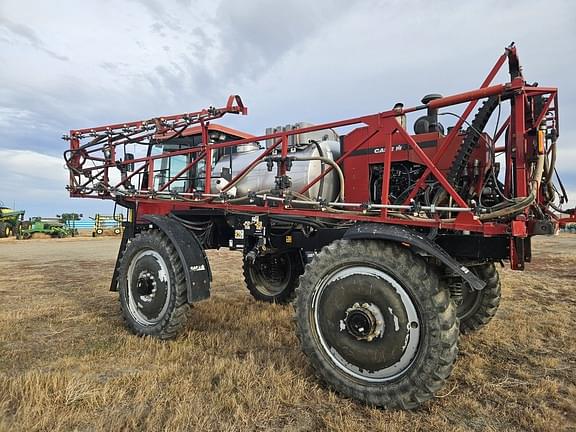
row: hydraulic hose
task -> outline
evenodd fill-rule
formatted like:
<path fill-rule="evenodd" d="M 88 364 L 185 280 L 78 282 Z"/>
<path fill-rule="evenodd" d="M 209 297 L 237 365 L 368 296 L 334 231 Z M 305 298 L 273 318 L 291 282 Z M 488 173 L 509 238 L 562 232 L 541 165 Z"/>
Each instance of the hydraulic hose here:
<path fill-rule="evenodd" d="M 571 209 L 562 209 L 555 205 L 556 204 L 549 203 L 550 207 L 559 213 L 569 215 L 576 213 L 576 207 Z"/>
<path fill-rule="evenodd" d="M 523 210 L 534 202 L 537 196 L 543 173 L 545 156 L 543 155 L 539 155 L 532 177 L 530 181 L 531 187 L 530 193 L 527 197 L 519 199 L 517 203 L 491 213 L 485 214 L 479 217 L 480 220 L 488 220 L 510 215 Z"/>
<path fill-rule="evenodd" d="M 546 161 L 544 172 L 546 179 L 546 184 L 545 182 L 547 198 L 549 201 L 553 201 L 555 196 L 554 192 L 553 181 L 553 176 L 555 168 L 556 160 L 556 142 L 557 141 L 553 140 L 548 151 L 548 154 L 550 158 L 550 162 Z"/>
<path fill-rule="evenodd" d="M 314 144 L 320 157 L 325 157 L 324 153 L 321 146 L 319 142 L 315 140 L 310 140 L 310 142 Z M 323 191 L 325 176 L 323 176 L 320 181 L 318 193 L 318 196 L 323 196 Z M 323 175 L 325 170 L 325 167 L 324 163 L 321 163 L 321 175 Z"/>

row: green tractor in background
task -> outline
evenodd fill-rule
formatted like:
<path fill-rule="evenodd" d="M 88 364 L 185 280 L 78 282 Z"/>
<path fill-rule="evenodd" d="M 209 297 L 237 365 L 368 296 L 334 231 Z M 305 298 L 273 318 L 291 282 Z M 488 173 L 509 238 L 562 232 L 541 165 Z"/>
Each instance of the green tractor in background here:
<path fill-rule="evenodd" d="M 72 237 L 80 235 L 76 225 L 76 222 L 81 220 L 84 214 L 72 213 L 63 213 L 57 216 L 61 221 L 69 230 Z"/>
<path fill-rule="evenodd" d="M 5 238 L 10 237 L 14 235 L 18 235 L 24 217 L 25 211 L 21 210 L 13 210 L 7 207 L 3 206 L 0 201 L 0 238 Z"/>
<path fill-rule="evenodd" d="M 36 217 L 32 218 L 28 221 L 22 222 L 22 228 L 20 232 L 19 238 L 24 239 L 29 239 L 36 233 L 46 234 L 54 238 L 62 238 L 74 236 L 78 234 L 78 232 L 74 225 L 74 221 L 79 220 L 81 215 L 73 214 L 67 214 L 56 217 L 58 218 L 48 218 Z"/>

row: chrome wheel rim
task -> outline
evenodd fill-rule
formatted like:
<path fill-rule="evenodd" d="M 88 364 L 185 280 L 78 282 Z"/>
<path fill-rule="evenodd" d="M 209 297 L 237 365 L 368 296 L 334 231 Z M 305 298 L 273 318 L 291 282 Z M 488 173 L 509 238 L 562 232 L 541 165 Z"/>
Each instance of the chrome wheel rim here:
<path fill-rule="evenodd" d="M 415 304 L 405 288 L 393 277 L 383 269 L 361 265 L 351 265 L 337 269 L 324 277 L 318 283 L 312 298 L 313 327 L 323 354 L 343 373 L 362 382 L 379 383 L 396 379 L 407 371 L 417 356 L 421 333 L 420 321 Z M 325 303 L 340 292 L 347 292 L 346 297 L 357 295 L 358 301 L 349 301 L 336 305 L 323 320 L 321 311 L 331 307 Z M 373 362 L 356 357 L 358 354 L 350 352 L 356 348 L 360 354 L 365 349 L 368 357 L 375 358 Z M 369 330 L 362 327 L 348 328 L 351 324 L 356 324 L 365 322 L 372 326 Z M 395 341 L 393 346 L 387 346 L 388 341 Z M 337 324 L 333 318 L 341 316 Z M 372 296 L 372 285 L 377 286 Z M 393 350 L 395 355 L 387 358 Z M 388 305 L 385 299 L 393 300 Z M 379 355 L 385 360 L 380 362 Z"/>
<path fill-rule="evenodd" d="M 162 320 L 168 310 L 171 294 L 172 286 L 168 267 L 163 257 L 157 252 L 150 249 L 146 249 L 137 253 L 132 260 L 128 269 L 127 276 L 127 286 L 128 308 L 132 317 L 140 324 L 146 326 L 151 326 L 156 324 Z"/>

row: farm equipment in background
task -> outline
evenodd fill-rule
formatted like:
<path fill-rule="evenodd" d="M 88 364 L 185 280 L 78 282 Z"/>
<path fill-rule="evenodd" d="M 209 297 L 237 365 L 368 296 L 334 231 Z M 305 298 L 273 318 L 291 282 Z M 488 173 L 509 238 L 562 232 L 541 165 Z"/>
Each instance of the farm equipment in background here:
<path fill-rule="evenodd" d="M 75 232 L 60 218 L 49 218 L 35 217 L 27 221 L 22 222 L 20 233 L 18 238 L 23 239 L 30 239 L 35 234 L 43 234 L 55 238 L 63 238 L 73 236 Z"/>
<path fill-rule="evenodd" d="M 13 210 L 9 208 L 4 206 L 0 202 L 0 238 L 6 238 L 18 234 L 20 227 L 21 221 L 22 223 L 24 217 L 25 211 L 21 210 Z"/>
<path fill-rule="evenodd" d="M 489 322 L 499 306 L 501 290 L 495 264 L 507 260 L 513 270 L 523 270 L 532 257 L 531 237 L 557 233 L 559 220 L 553 208 L 560 193 L 554 182 L 558 132 L 558 89 L 525 82 L 514 45 L 505 50 L 478 89 L 449 96 L 430 94 L 410 108 L 399 102 L 383 112 L 318 125 L 298 124 L 266 129 L 266 135 L 255 136 L 211 123 L 227 114 L 248 114 L 239 96 L 230 96 L 226 106 L 147 120 L 70 131 L 64 156 L 70 175 L 68 188 L 72 197 L 110 199 L 129 210 L 110 290 L 119 291 L 121 308 L 126 324 L 133 333 L 167 339 L 175 337 L 185 326 L 190 304 L 210 296 L 211 271 L 204 249 L 226 247 L 243 252 L 245 284 L 256 299 L 282 303 L 295 299 L 297 332 L 303 351 L 320 377 L 334 390 L 370 404 L 392 408 L 414 409 L 443 387 L 456 359 L 459 333 L 475 331 Z M 491 83 L 507 61 L 510 80 L 500 84 Z M 412 122 L 414 133 L 408 133 L 408 116 L 421 112 Z M 454 123 L 445 128 L 440 118 L 455 118 Z M 460 115 L 451 107 L 466 104 Z"/>
<path fill-rule="evenodd" d="M 104 234 L 105 230 L 111 230 L 114 235 L 119 235 L 122 233 L 124 218 L 122 214 L 116 215 L 108 215 L 96 214 L 93 219 L 95 223 L 92 233 L 92 237 L 100 236 Z"/>
<path fill-rule="evenodd" d="M 82 214 L 74 213 L 64 213 L 56 217 L 67 227 L 72 237 L 79 235 L 78 229 L 76 225 L 76 222 L 80 221 L 83 216 Z"/>

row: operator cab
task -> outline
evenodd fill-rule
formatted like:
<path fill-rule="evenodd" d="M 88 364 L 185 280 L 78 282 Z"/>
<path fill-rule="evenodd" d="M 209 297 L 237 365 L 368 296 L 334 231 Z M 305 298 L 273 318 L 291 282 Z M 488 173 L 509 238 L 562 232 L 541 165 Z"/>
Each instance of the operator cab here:
<path fill-rule="evenodd" d="M 176 154 L 172 156 L 160 158 L 154 165 L 154 189 L 158 190 L 171 181 L 167 190 L 181 193 L 196 190 L 203 190 L 205 186 L 205 160 L 201 159 L 193 166 L 189 170 L 187 174 L 178 176 L 183 170 L 197 158 L 201 156 L 201 150 L 195 153 L 183 154 Z M 179 137 L 173 137 L 175 134 L 155 136 L 154 142 L 149 145 L 148 156 L 155 156 L 170 153 L 174 153 L 194 147 L 202 147 L 202 130 L 199 126 L 186 129 Z M 208 128 L 208 141 L 212 144 L 252 138 L 253 135 L 217 124 L 210 124 Z M 213 151 L 212 164 L 214 165 L 223 155 L 238 152 L 237 147 L 229 147 Z M 147 175 L 143 175 L 142 188 L 146 188 L 148 182 Z"/>

